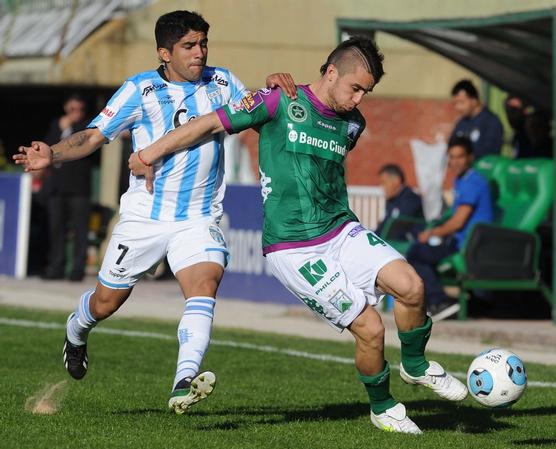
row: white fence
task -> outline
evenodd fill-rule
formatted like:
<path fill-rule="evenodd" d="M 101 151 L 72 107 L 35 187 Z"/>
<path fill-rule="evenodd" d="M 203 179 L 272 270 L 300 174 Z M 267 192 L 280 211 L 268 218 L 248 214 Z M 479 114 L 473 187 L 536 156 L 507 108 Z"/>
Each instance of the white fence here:
<path fill-rule="evenodd" d="M 349 186 L 348 189 L 349 203 L 351 208 L 359 218 L 361 223 L 366 227 L 372 230 L 376 229 L 377 226 L 384 216 L 385 210 L 385 200 L 383 192 L 381 188 L 376 186 Z"/>

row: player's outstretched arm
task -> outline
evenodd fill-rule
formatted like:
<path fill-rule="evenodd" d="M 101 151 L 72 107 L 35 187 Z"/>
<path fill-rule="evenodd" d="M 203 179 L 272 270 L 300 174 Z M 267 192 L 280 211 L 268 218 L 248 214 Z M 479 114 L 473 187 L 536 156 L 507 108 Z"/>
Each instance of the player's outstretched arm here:
<path fill-rule="evenodd" d="M 220 121 L 216 112 L 199 117 L 175 129 L 144 149 L 134 153 L 129 158 L 128 164 L 133 176 L 145 176 L 147 190 L 152 193 L 153 179 L 153 175 L 152 164 L 159 159 L 166 155 L 191 146 L 205 139 L 211 135 L 224 131 L 224 127 Z"/>
<path fill-rule="evenodd" d="M 25 171 L 39 170 L 45 168 L 54 163 L 58 163 L 80 159 L 87 156 L 100 147 L 107 140 L 97 128 L 83 130 L 73 134 L 54 145 L 50 146 L 43 142 L 39 141 L 33 141 L 29 147 L 24 146 L 18 147 L 19 154 L 14 155 L 13 158 L 16 164 L 24 166 Z"/>

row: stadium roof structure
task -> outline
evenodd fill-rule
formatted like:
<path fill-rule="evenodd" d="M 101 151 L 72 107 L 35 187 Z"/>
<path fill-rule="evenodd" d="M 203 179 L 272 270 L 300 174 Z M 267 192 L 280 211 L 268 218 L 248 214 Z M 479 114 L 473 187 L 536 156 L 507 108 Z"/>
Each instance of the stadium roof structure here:
<path fill-rule="evenodd" d="M 531 11 L 479 18 L 465 18 L 399 22 L 358 19 L 338 19 L 337 23 L 340 33 L 356 34 L 384 32 L 415 43 L 456 62 L 489 82 L 530 102 L 538 107 L 551 112 L 554 108 L 552 97 L 554 91 L 552 74 L 553 66 L 552 56 L 556 42 L 555 23 L 556 9 Z"/>
<path fill-rule="evenodd" d="M 47 57 L 57 56 L 64 57 L 71 53 L 77 46 L 102 24 L 120 14 L 149 4 L 152 0 L 4 0 L 0 5 L 0 56 L 4 58 Z"/>

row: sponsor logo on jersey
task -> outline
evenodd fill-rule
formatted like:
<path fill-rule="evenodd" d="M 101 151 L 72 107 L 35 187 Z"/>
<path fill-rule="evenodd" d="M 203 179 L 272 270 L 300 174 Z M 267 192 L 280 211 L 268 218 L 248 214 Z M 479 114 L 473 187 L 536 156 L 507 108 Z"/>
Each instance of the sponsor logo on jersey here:
<path fill-rule="evenodd" d="M 217 84 L 221 86 L 227 87 L 229 83 L 228 82 L 227 80 L 217 74 L 214 74 L 211 79 L 213 81 Z"/>
<path fill-rule="evenodd" d="M 357 226 L 350 230 L 348 234 L 348 236 L 353 238 L 357 236 L 360 233 L 366 230 L 365 229 L 362 225 L 357 225 Z"/>
<path fill-rule="evenodd" d="M 358 133 L 360 128 L 360 124 L 358 122 L 350 121 L 348 123 L 348 129 L 347 133 L 349 139 L 354 140 Z"/>
<path fill-rule="evenodd" d="M 256 94 L 248 93 L 241 101 L 242 105 L 246 112 L 250 113 L 251 112 L 255 109 L 261 104 L 263 103 L 262 95 L 258 92 L 254 93 Z"/>
<path fill-rule="evenodd" d="M 345 156 L 347 150 L 345 145 L 340 145 L 337 141 L 333 139 L 327 140 L 316 137 L 309 136 L 307 132 L 303 131 L 298 132 L 294 130 L 291 130 L 288 135 L 288 139 L 293 143 L 297 142 L 301 144 L 306 144 L 318 148 L 331 151 L 340 155 Z"/>
<path fill-rule="evenodd" d="M 323 120 L 319 120 L 315 123 L 319 126 L 325 129 L 333 131 L 337 131 L 337 129 L 334 125 L 321 121 Z"/>
<path fill-rule="evenodd" d="M 324 276 L 327 271 L 327 267 L 322 259 L 318 259 L 315 263 L 311 263 L 311 261 L 306 262 L 305 264 L 298 269 L 300 273 L 311 286 L 315 286 Z"/>
<path fill-rule="evenodd" d="M 260 178 L 261 190 L 261 194 L 263 198 L 263 204 L 265 203 L 268 198 L 269 194 L 272 192 L 272 188 L 267 185 L 272 182 L 272 178 L 267 176 L 266 175 L 261 169 L 259 166 Z"/>
<path fill-rule="evenodd" d="M 156 84 L 154 83 L 149 86 L 145 87 L 142 92 L 142 96 L 147 96 L 151 93 L 157 91 L 167 88 L 168 86 L 164 83 Z"/>
<path fill-rule="evenodd" d="M 112 118 L 116 113 L 114 110 L 107 106 L 101 111 L 101 115 L 103 115 L 109 118 Z"/>
<path fill-rule="evenodd" d="M 287 111 L 288 115 L 290 119 L 296 122 L 304 122 L 307 118 L 307 111 L 304 106 L 299 103 L 294 101 L 289 104 Z"/>
<path fill-rule="evenodd" d="M 119 272 L 118 271 L 120 270 L 115 269 L 115 270 L 109 270 L 109 274 L 114 277 L 117 278 L 122 278 L 126 277 L 126 274 Z M 125 272 L 125 269 L 124 270 Z"/>
<path fill-rule="evenodd" d="M 175 103 L 175 101 L 170 95 L 166 95 L 166 96 L 158 100 L 158 104 L 163 105 L 167 104 L 171 104 Z"/>
<path fill-rule="evenodd" d="M 327 280 L 322 285 L 315 293 L 317 295 L 318 295 L 328 288 L 331 284 L 332 285 L 337 278 L 340 277 L 340 272 L 336 272 Z"/>
<path fill-rule="evenodd" d="M 343 290 L 339 290 L 329 301 L 340 313 L 343 313 L 350 309 L 353 303 L 353 302 L 346 294 Z"/>
<path fill-rule="evenodd" d="M 209 232 L 214 241 L 220 244 L 224 244 L 225 242 L 224 238 L 220 230 L 220 229 L 215 226 L 209 226 Z"/>

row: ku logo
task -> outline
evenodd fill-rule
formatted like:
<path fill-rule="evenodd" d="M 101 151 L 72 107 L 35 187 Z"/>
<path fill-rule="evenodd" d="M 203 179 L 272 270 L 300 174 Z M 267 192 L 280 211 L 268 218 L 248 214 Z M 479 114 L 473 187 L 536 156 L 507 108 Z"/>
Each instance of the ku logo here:
<path fill-rule="evenodd" d="M 309 261 L 302 266 L 298 270 L 303 277 L 309 282 L 311 286 L 315 286 L 324 276 L 327 271 L 327 267 L 322 259 L 320 259 L 313 264 Z"/>

